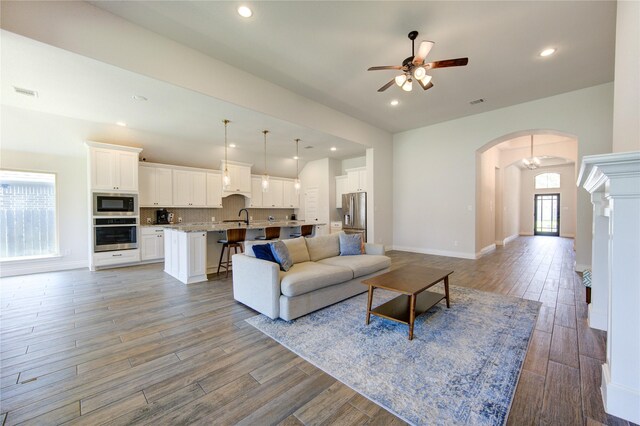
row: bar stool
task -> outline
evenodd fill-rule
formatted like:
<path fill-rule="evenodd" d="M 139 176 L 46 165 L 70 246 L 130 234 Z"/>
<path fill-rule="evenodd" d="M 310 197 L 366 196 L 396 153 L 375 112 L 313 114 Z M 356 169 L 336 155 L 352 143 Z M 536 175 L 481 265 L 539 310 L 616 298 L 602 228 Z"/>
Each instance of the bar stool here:
<path fill-rule="evenodd" d="M 297 233 L 290 234 L 290 237 L 305 237 L 311 235 L 312 235 L 313 231 L 314 225 L 302 225 L 301 228 L 301 232 Z"/>
<path fill-rule="evenodd" d="M 266 227 L 265 230 L 265 235 L 263 236 L 259 236 L 254 239 L 258 240 L 274 240 L 279 238 L 280 236 L 280 227 Z"/>
<path fill-rule="evenodd" d="M 240 253 L 244 252 L 242 243 L 245 239 L 246 235 L 246 228 L 238 228 L 234 229 L 228 229 L 226 232 L 226 239 L 218 240 L 218 243 L 223 244 L 220 257 L 217 272 L 218 276 L 221 267 L 226 269 L 226 277 L 228 277 L 229 270 L 232 265 L 230 259 L 230 254 L 232 247 L 237 254 L 240 247 Z M 223 259 L 225 248 L 227 251 L 226 264 L 223 264 Z"/>

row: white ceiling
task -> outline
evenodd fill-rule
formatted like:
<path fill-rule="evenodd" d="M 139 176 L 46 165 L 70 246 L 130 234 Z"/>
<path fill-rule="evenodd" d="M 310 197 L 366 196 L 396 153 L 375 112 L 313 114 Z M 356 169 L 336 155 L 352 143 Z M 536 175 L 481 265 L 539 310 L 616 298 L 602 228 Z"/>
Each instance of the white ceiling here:
<path fill-rule="evenodd" d="M 92 1 L 94 5 L 302 95 L 391 132 L 401 131 L 608 82 L 613 81 L 616 3 L 612 1 L 493 1 L 449 2 L 427 1 L 387 2 L 349 1 L 248 2 L 254 12 L 253 17 L 245 20 L 235 13 L 239 2 L 205 1 Z M 428 60 L 469 57 L 469 66 L 432 70 L 434 87 L 426 92 L 418 89 L 408 94 L 395 86 L 380 94 L 376 90 L 395 75 L 393 71 L 366 72 L 369 66 L 400 64 L 410 53 L 410 43 L 406 36 L 411 29 L 420 31 L 418 41 L 424 39 L 436 41 Z M 549 46 L 557 48 L 557 54 L 547 58 L 538 57 L 538 52 Z M 483 97 L 486 102 L 473 106 L 468 102 Z M 388 106 L 391 99 L 398 99 L 401 103 L 395 108 Z"/>
<path fill-rule="evenodd" d="M 288 171 L 287 175 L 295 176 L 295 163 L 291 160 L 295 153 L 295 138 L 300 138 L 301 167 L 307 161 L 328 157 L 340 159 L 365 155 L 365 146 L 306 128 L 116 67 L 2 30 L 1 35 L 1 100 L 3 105 L 73 118 L 96 124 L 96 134 L 104 134 L 104 124 L 114 126 L 114 134 L 136 134 L 134 139 L 145 146 L 144 154 L 151 161 L 208 168 L 224 156 L 224 118 L 231 119 L 228 129 L 228 142 L 237 144 L 237 148 L 229 150 L 229 159 L 253 163 L 255 173 L 263 173 L 263 129 L 268 129 L 268 155 L 275 167 Z M 37 98 L 28 97 L 14 92 L 14 86 L 35 90 L 39 93 Z M 144 95 L 148 101 L 134 101 L 132 95 Z M 127 122 L 127 128 L 123 129 L 114 125 L 118 121 Z M 332 146 L 338 149 L 334 152 L 329 151 Z"/>

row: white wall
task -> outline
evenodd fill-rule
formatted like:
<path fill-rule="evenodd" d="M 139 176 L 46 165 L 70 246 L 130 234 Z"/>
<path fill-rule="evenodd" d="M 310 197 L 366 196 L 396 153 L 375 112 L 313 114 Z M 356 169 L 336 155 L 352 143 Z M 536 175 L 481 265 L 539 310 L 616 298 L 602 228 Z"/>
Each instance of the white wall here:
<path fill-rule="evenodd" d="M 495 178 L 497 167 L 499 172 L 500 152 L 497 147 L 493 147 L 482 154 L 480 161 L 479 186 L 478 190 L 480 194 L 477 207 L 478 211 L 478 219 L 477 224 L 479 228 L 478 234 L 481 241 L 475 245 L 478 252 L 484 250 L 491 249 L 499 237 L 496 227 L 496 215 L 498 206 L 496 206 L 496 187 L 500 185 Z"/>
<path fill-rule="evenodd" d="M 572 164 L 570 165 L 540 168 L 536 170 L 523 170 L 521 174 L 520 235 L 534 235 L 534 195 L 539 194 L 560 193 L 560 236 L 567 237 L 574 237 L 576 230 L 576 201 L 575 166 Z M 535 189 L 534 180 L 535 176 L 542 173 L 555 173 L 561 174 L 561 185 L 560 189 Z"/>
<path fill-rule="evenodd" d="M 640 16 L 640 1 L 617 1 L 616 35 L 615 58 L 614 110 L 613 135 L 613 152 L 640 151 Z"/>
<path fill-rule="evenodd" d="M 520 211 L 521 189 L 521 172 L 519 168 L 514 165 L 505 168 L 503 172 L 503 198 L 502 221 L 502 235 L 503 241 L 514 237 L 519 234 L 520 224 Z"/>
<path fill-rule="evenodd" d="M 393 170 L 393 201 L 394 247 L 405 248 L 436 254 L 450 254 L 462 257 L 476 257 L 476 150 L 489 142 L 515 132 L 526 130 L 549 129 L 575 136 L 578 142 L 578 156 L 611 152 L 613 93 L 613 85 L 609 83 L 580 90 L 400 133 L 394 135 Z M 581 214 L 577 220 L 576 259 L 578 264 L 590 264 L 591 250 L 591 205 L 587 193 L 580 193 L 576 207 Z"/>
<path fill-rule="evenodd" d="M 376 175 L 375 179 L 371 175 L 369 196 L 372 203 L 376 203 L 375 216 L 369 223 L 371 235 L 375 235 L 376 242 L 390 243 L 392 239 L 392 195 L 391 191 L 392 157 L 391 135 L 387 132 L 280 87 L 136 25 L 84 2 L 2 2 L 1 24 L 3 29 L 135 72 L 211 96 L 303 126 L 361 144 L 374 151 L 376 155 L 367 156 L 367 164 Z"/>
<path fill-rule="evenodd" d="M 340 175 L 346 175 L 346 170 L 349 169 L 362 167 L 366 167 L 366 156 L 357 157 L 341 160 L 341 168 Z"/>
<path fill-rule="evenodd" d="M 0 158 L 0 167 L 4 169 L 12 169 L 49 172 L 55 173 L 57 181 L 57 215 L 60 257 L 56 258 L 25 261 L 3 262 L 0 272 L 2 276 L 86 267 L 88 267 L 89 235 L 87 172 L 86 151 L 83 144 L 88 135 L 90 126 L 80 121 L 3 106 L 1 110 L 2 118 L 1 135 L 2 145 L 2 154 Z"/>

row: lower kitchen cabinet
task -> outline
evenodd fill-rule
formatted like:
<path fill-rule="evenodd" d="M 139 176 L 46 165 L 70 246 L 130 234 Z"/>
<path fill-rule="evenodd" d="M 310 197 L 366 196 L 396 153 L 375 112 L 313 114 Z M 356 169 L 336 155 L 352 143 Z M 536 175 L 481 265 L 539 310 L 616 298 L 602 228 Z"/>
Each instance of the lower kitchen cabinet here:
<path fill-rule="evenodd" d="M 207 232 L 187 232 L 170 229 L 165 229 L 165 271 L 185 284 L 207 281 L 206 269 L 207 261 Z"/>
<path fill-rule="evenodd" d="M 141 261 L 160 260 L 164 259 L 164 228 L 160 227 L 141 227 L 140 255 Z"/>

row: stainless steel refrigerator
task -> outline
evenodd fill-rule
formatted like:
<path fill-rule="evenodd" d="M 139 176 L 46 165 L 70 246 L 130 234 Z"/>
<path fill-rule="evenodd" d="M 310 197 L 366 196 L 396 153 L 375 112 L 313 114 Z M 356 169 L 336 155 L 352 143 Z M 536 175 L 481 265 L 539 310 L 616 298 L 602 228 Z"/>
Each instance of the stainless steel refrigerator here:
<path fill-rule="evenodd" d="M 342 194 L 342 205 L 343 219 L 342 227 L 344 232 L 348 234 L 358 233 L 362 235 L 363 241 L 366 241 L 367 236 L 366 231 L 367 226 L 366 217 L 366 192 L 360 192 L 356 193 Z"/>

